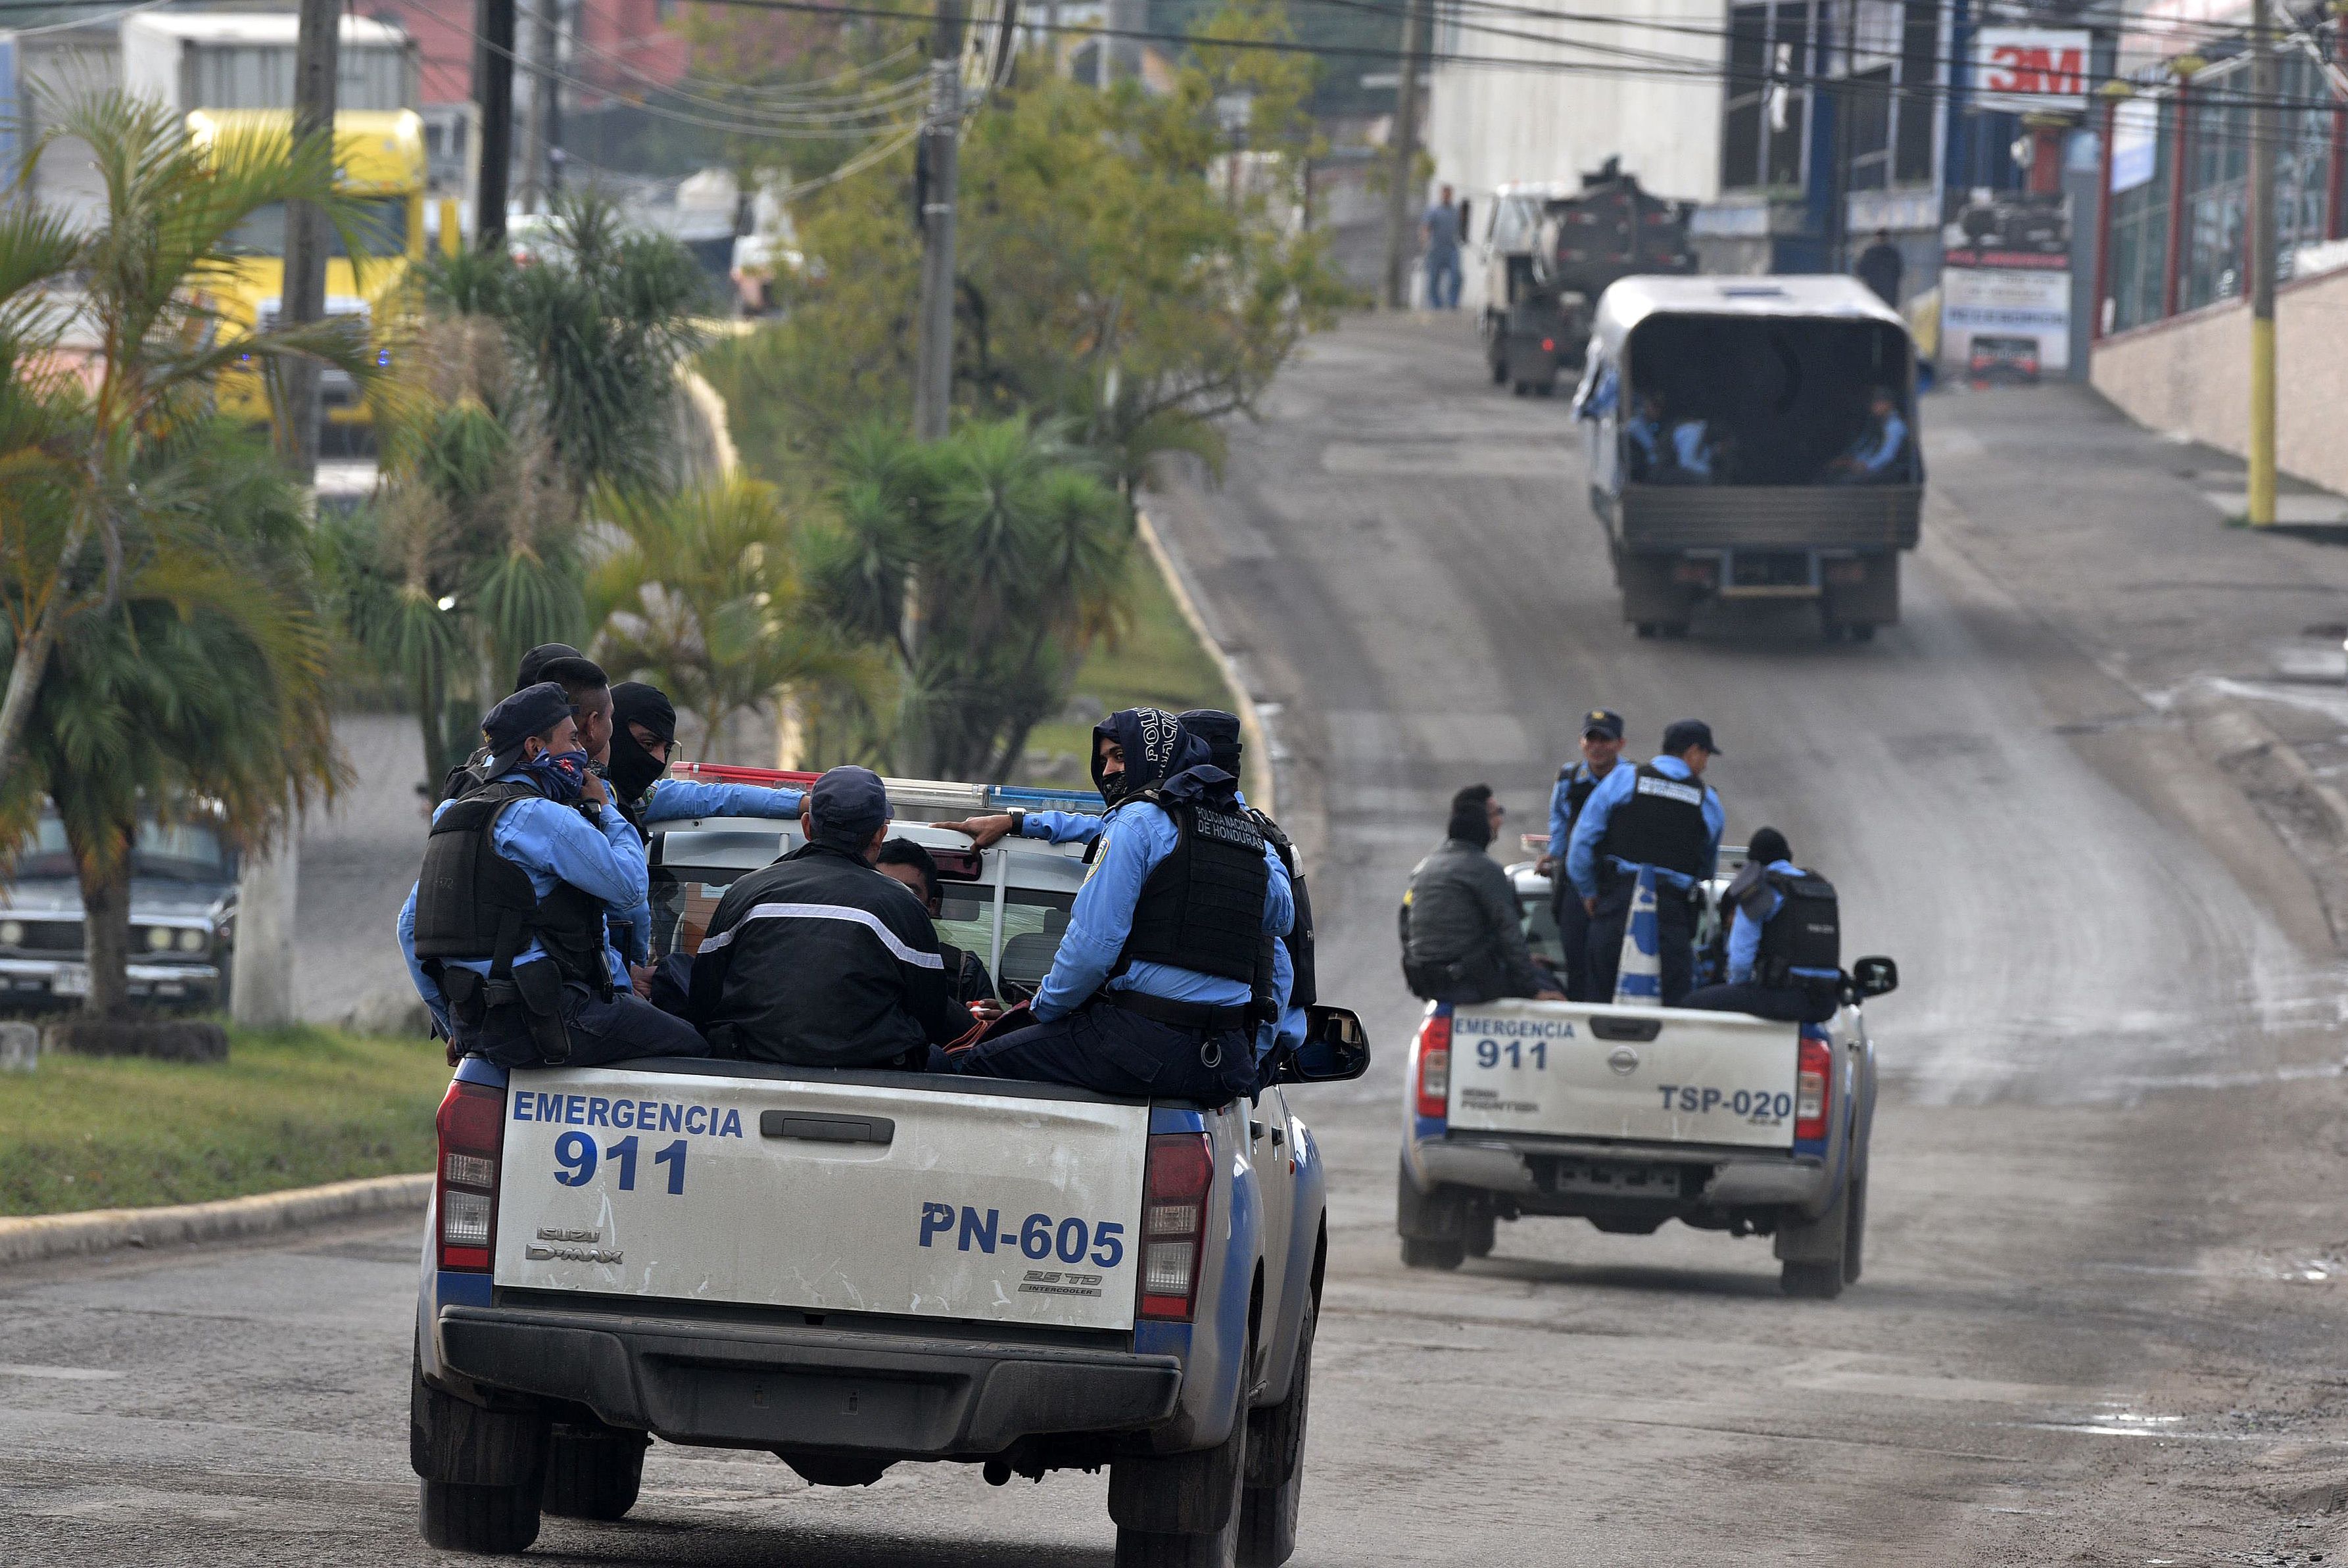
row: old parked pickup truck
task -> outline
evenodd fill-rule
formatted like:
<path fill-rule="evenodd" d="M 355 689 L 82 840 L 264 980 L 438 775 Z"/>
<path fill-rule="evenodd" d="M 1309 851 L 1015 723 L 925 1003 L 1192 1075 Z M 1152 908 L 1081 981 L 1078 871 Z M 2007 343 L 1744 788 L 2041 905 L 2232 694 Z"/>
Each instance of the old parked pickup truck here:
<path fill-rule="evenodd" d="M 507 1070 L 468 1057 L 444 1099 L 417 1320 L 410 1437 L 426 1539 L 439 1547 L 510 1553 L 532 1542 L 543 1512 L 611 1521 L 634 1505 L 648 1441 L 768 1449 L 817 1485 L 870 1485 L 894 1463 L 973 1462 L 996 1484 L 1063 1468 L 1107 1469 L 1118 1563 L 1160 1568 L 1279 1564 L 1295 1547 L 1313 1336 L 1327 1247 L 1323 1160 L 1288 1098 L 1293 1085 L 1359 1077 L 1369 1053 L 1352 1013 L 1315 1008 L 1304 1049 L 1278 1058 L 1253 1104 L 1121 1099 L 1058 1086 L 716 1059 L 653 1059 L 595 1068 Z M 959 934 L 1015 975 L 1082 874 L 1069 849 L 1018 839 L 978 853 L 961 841 Z M 694 902 L 793 839 L 797 824 L 740 820 L 666 824 L 656 857 L 671 882 L 664 940 L 691 939 Z"/>

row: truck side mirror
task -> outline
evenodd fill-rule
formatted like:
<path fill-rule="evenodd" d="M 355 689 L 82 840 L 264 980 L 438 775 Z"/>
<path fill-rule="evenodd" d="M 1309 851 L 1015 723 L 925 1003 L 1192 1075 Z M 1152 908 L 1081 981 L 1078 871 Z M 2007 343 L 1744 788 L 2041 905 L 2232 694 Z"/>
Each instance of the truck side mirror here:
<path fill-rule="evenodd" d="M 1860 997 L 1872 997 L 1889 994 L 1897 989 L 1900 983 L 1898 966 L 1891 957 L 1877 955 L 1859 958 L 1852 964 L 1853 986 Z"/>
<path fill-rule="evenodd" d="M 1343 1081 L 1362 1078 L 1370 1065 L 1369 1044 L 1357 1015 L 1349 1009 L 1316 1004 L 1308 1008 L 1304 1041 L 1292 1051 L 1285 1054 L 1272 1077 L 1275 1083 L 1315 1083 Z"/>

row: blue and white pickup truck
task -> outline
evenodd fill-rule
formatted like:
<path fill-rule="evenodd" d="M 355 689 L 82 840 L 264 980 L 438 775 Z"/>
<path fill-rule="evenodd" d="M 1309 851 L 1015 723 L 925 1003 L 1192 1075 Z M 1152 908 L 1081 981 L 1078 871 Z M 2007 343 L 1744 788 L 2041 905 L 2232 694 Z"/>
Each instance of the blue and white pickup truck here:
<path fill-rule="evenodd" d="M 509 1072 L 468 1057 L 438 1112 L 438 1173 L 424 1249 L 410 1423 L 425 1537 L 443 1548 L 510 1553 L 534 1541 L 542 1513 L 617 1520 L 635 1503 L 648 1440 L 771 1450 L 814 1484 L 867 1485 L 900 1461 L 980 1463 L 989 1480 L 1107 1466 L 1119 1564 L 1216 1567 L 1283 1563 L 1295 1545 L 1313 1342 L 1326 1251 L 1323 1164 L 1285 1086 L 1360 1076 L 1368 1059 L 1357 1020 L 1341 1009 L 1316 1009 L 1313 1039 L 1251 1105 L 1125 1100 L 1054 1086 L 692 1058 Z M 1066 849 L 1019 838 L 978 854 L 959 833 L 902 822 L 891 830 L 949 850 L 946 934 L 1016 974 L 1061 926 L 1083 869 Z M 656 943 L 694 942 L 698 903 L 796 841 L 796 824 L 736 820 L 672 823 L 656 842 Z"/>
<path fill-rule="evenodd" d="M 1829 1298 L 1860 1277 L 1876 1080 L 1875 1051 L 1860 1003 L 1896 988 L 1899 972 L 1890 958 L 1863 957 L 1852 964 L 1838 1015 L 1827 1025 L 1797 1025 L 1715 1011 L 1507 999 L 1477 1006 L 1430 1004 L 1413 1045 L 1406 1083 L 1396 1222 L 1406 1264 L 1447 1270 L 1494 1249 L 1498 1222 L 1540 1215 L 1585 1218 L 1604 1233 L 1648 1235 L 1673 1219 L 1696 1228 L 1772 1237 L 1787 1294 Z M 1509 867 L 1534 958 L 1562 968 L 1549 880 L 1529 862 Z M 1698 944 L 1709 937 L 1725 878 L 1705 889 Z"/>

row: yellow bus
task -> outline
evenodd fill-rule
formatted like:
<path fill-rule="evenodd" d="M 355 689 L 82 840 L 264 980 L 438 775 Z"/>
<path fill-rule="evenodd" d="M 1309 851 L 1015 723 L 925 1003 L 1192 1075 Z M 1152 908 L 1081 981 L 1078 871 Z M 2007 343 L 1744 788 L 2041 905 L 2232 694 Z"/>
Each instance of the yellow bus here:
<path fill-rule="evenodd" d="M 356 267 L 339 237 L 330 234 L 324 306 L 329 316 L 356 315 L 368 325 L 382 354 L 388 354 L 383 325 L 394 314 L 410 267 L 424 257 L 427 160 L 422 119 L 415 111 L 344 111 L 335 116 L 338 187 L 364 201 L 356 234 L 364 254 Z M 273 326 L 281 308 L 286 218 L 282 203 L 254 212 L 231 239 L 240 257 L 233 274 L 206 291 L 213 306 L 241 324 Z M 212 145 L 226 138 L 252 135 L 291 137 L 291 110 L 200 110 L 188 116 L 188 133 L 201 145 Z M 324 377 L 322 447 L 331 450 L 370 424 L 370 412 L 346 373 L 329 369 Z M 257 371 L 238 370 L 222 377 L 218 397 L 224 411 L 260 423 L 270 417 L 265 391 Z"/>

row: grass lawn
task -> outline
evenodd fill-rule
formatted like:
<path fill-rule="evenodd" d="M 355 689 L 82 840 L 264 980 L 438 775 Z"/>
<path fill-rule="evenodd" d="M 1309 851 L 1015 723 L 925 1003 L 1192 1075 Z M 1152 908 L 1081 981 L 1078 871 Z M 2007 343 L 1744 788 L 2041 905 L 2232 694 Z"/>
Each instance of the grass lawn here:
<path fill-rule="evenodd" d="M 358 1037 L 320 1028 L 265 1033 L 232 1031 L 229 1060 L 209 1065 L 44 1054 L 35 1073 L 0 1077 L 0 1214 L 15 1215 L 187 1202 L 245 1195 L 360 1177 L 429 1171 L 435 1156 L 434 1116 L 450 1074 L 438 1042 Z"/>
<path fill-rule="evenodd" d="M 1177 712 L 1205 707 L 1234 710 L 1234 700 L 1215 660 L 1193 633 L 1148 552 L 1137 540 L 1130 553 L 1129 626 L 1114 646 L 1096 645 L 1081 668 L 1072 688 L 1077 697 L 1097 704 L 1101 714 L 1135 707 L 1155 707 Z M 1081 762 L 1090 744 L 1091 722 L 1053 722 L 1035 727 L 1026 742 L 1030 762 L 1058 757 L 1057 769 L 1014 770 L 1014 782 L 1089 786 L 1089 772 Z M 1245 758 L 1246 786 L 1259 794 L 1258 758 Z"/>

